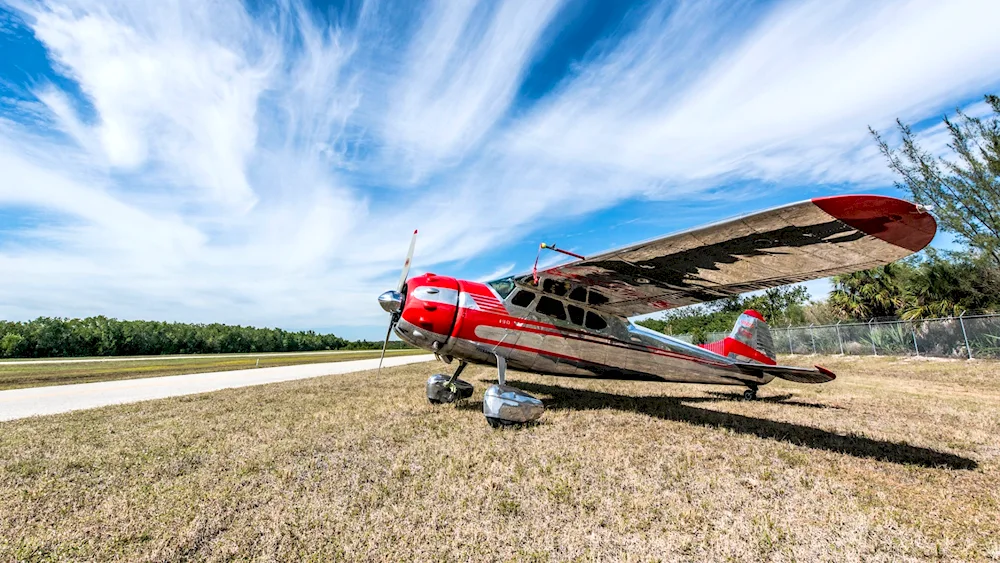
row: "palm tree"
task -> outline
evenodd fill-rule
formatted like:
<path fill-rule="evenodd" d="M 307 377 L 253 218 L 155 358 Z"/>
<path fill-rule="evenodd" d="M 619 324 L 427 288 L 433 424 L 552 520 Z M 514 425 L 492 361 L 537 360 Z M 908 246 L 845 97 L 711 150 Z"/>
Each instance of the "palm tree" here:
<path fill-rule="evenodd" d="M 920 263 L 908 280 L 907 287 L 908 301 L 902 318 L 910 319 L 958 316 L 964 311 L 985 311 L 993 308 L 997 299 L 997 270 L 990 263 L 967 254 L 955 253 L 949 258 L 942 257 L 936 251 L 928 250 L 926 259 Z"/>
<path fill-rule="evenodd" d="M 868 270 L 835 276 L 833 279 L 834 287 L 829 299 L 830 305 L 841 314 L 854 319 L 867 319 L 881 317 L 895 317 L 907 304 L 904 278 L 908 276 L 912 267 L 905 263 L 896 262 Z"/>

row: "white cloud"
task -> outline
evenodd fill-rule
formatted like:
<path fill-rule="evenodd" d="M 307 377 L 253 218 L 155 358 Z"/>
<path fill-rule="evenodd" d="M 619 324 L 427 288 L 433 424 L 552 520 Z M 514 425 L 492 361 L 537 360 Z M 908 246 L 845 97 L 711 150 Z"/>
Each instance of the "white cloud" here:
<path fill-rule="evenodd" d="M 482 275 L 477 278 L 477 281 L 486 282 L 501 278 L 514 272 L 515 263 L 511 262 L 500 266 L 488 274 Z"/>
<path fill-rule="evenodd" d="M 506 0 L 500 3 L 464 1 L 438 0 L 426 16 L 407 50 L 401 78 L 394 86 L 384 123 L 386 142 L 400 151 L 401 157 L 409 161 L 418 178 L 422 178 L 441 162 L 459 159 L 475 146 L 508 109 L 541 33 L 555 14 L 562 0 Z"/>
<path fill-rule="evenodd" d="M 35 88 L 36 101 L 18 101 L 0 121 L 0 207 L 31 208 L 43 218 L 0 242 L 0 279 L 0 317 L 91 314 L 304 327 L 384 324 L 373 297 L 394 284 L 412 228 L 421 228 L 413 272 L 502 251 L 543 224 L 600 210 L 630 198 L 682 199 L 752 197 L 753 193 L 711 192 L 729 180 L 886 184 L 890 179 L 865 127 L 889 128 L 896 115 L 913 121 L 993 87 L 1000 40 L 990 29 L 996 3 L 784 4 L 763 12 L 748 4 L 692 2 L 654 6 L 635 31 L 579 62 L 557 88 L 530 107 L 512 107 L 526 72 L 549 48 L 546 31 L 560 24 L 561 1 L 437 2 L 410 24 L 380 4 L 363 3 L 358 21 L 329 24 L 293 0 L 251 15 L 240 2 L 53 0 L 17 6 L 62 73 L 79 84 L 83 101 L 49 83 Z M 510 273 L 515 266 L 504 256 L 488 279 Z M 939 129 L 931 128 L 928 140 L 941 139 Z"/>
<path fill-rule="evenodd" d="M 96 143 L 86 143 L 96 159 L 114 170 L 151 172 L 163 175 L 176 185 L 201 190 L 206 199 L 246 209 L 256 200 L 244 172 L 256 143 L 255 105 L 269 75 L 268 62 L 253 54 L 258 43 L 270 40 L 265 34 L 258 33 L 243 10 L 225 3 L 178 2 L 153 4 L 138 10 L 133 3 L 112 4 L 98 9 L 85 1 L 70 7 L 59 5 L 32 11 L 34 32 L 68 75 L 77 80 L 92 102 L 98 119 L 92 126 L 84 126 L 62 103 L 51 107 L 69 133 L 79 140 L 94 138 Z M 42 98 L 47 103 L 59 99 L 51 94 Z"/>
<path fill-rule="evenodd" d="M 642 173 L 681 180 L 718 177 L 731 174 L 779 180 L 796 175 L 805 180 L 827 182 L 885 180 L 884 167 L 866 137 L 866 126 L 884 127 L 898 116 L 911 120 L 949 101 L 982 94 L 981 88 L 998 82 L 989 61 L 1000 57 L 1000 43 L 991 25 L 1000 14 L 1000 4 L 989 2 L 946 3 L 919 1 L 889 3 L 814 1 L 781 5 L 744 37 L 718 39 L 730 22 L 703 6 L 671 12 L 665 23 L 652 17 L 636 36 L 580 75 L 509 137 L 524 152 L 542 151 L 570 163 L 601 163 Z M 693 76 L 676 70 L 703 67 L 704 71 Z M 675 49 L 675 44 L 699 46 L 695 49 Z M 714 55 L 705 61 L 706 49 Z"/>

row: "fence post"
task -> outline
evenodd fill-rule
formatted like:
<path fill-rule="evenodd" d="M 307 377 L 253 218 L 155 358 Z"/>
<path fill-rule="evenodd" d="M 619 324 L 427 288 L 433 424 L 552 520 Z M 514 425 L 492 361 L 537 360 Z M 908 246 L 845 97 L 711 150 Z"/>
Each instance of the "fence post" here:
<path fill-rule="evenodd" d="M 965 311 L 963 311 L 960 315 L 959 319 L 961 328 L 963 333 L 963 336 L 965 343 L 969 360 L 973 359 L 972 351 L 968 339 L 963 317 L 964 317 Z"/>
<path fill-rule="evenodd" d="M 809 330 L 812 342 L 813 352 L 815 356 L 817 353 L 816 346 L 815 335 L 813 327 L 815 325 L 811 324 L 809 327 Z"/>
<path fill-rule="evenodd" d="M 788 341 L 789 347 L 789 351 L 790 355 L 794 354 L 793 349 L 791 335 L 790 333 L 791 329 L 791 325 L 790 323 L 786 329 L 786 334 Z"/>
<path fill-rule="evenodd" d="M 844 355 L 844 349 L 840 331 L 840 323 L 843 321 L 839 321 L 836 325 L 836 331 L 837 333 L 840 352 L 841 355 Z"/>
<path fill-rule="evenodd" d="M 874 356 L 878 356 L 875 341 L 873 333 L 872 323 L 875 319 L 873 317 L 868 323 L 870 334 L 870 338 L 872 343 L 873 353 Z"/>
<path fill-rule="evenodd" d="M 919 351 L 915 334 L 915 323 L 911 321 L 911 333 L 915 350 L 916 355 L 919 357 Z"/>

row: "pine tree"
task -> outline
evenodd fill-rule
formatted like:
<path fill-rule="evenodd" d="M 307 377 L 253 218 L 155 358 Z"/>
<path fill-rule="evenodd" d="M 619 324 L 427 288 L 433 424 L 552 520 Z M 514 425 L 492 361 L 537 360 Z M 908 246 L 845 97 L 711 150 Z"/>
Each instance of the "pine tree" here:
<path fill-rule="evenodd" d="M 897 150 L 891 149 L 878 133 L 869 127 L 890 167 L 903 178 L 895 186 L 910 192 L 916 202 L 933 207 L 941 228 L 956 234 L 960 240 L 989 258 L 996 264 L 1000 264 L 1000 97 L 988 94 L 985 98 L 993 113 L 987 118 L 973 117 L 957 109 L 958 120 L 942 118 L 952 140 L 948 146 L 955 154 L 949 158 L 936 156 L 920 148 L 910 127 L 897 119 L 897 124 L 902 135 L 902 146 Z"/>

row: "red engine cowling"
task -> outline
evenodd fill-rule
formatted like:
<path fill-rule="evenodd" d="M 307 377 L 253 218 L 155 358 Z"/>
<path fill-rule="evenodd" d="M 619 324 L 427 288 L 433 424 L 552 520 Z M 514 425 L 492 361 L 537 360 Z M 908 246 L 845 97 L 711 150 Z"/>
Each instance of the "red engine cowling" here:
<path fill-rule="evenodd" d="M 447 342 L 454 326 L 458 310 L 459 298 L 459 282 L 454 278 L 429 273 L 411 278 L 407 283 L 406 295 L 400 321 L 396 324 L 396 333 L 404 340 L 416 346 L 434 351 L 440 350 Z"/>

